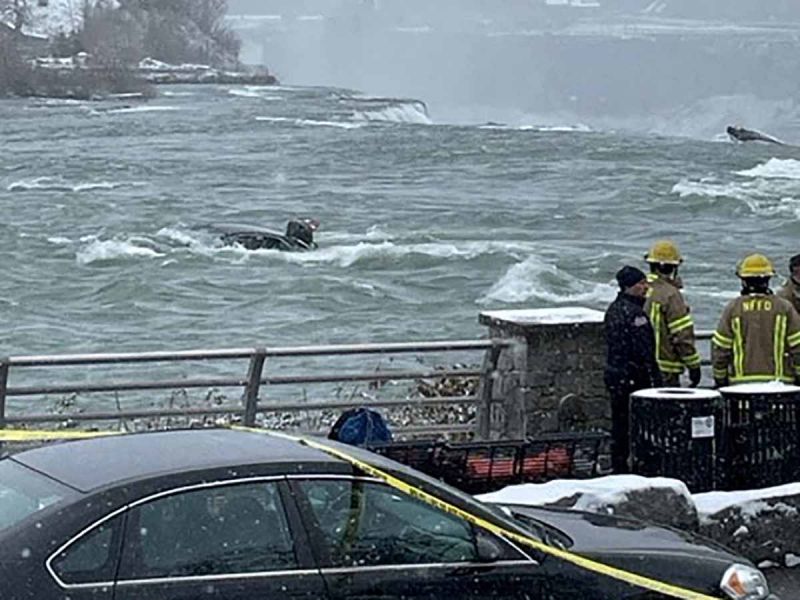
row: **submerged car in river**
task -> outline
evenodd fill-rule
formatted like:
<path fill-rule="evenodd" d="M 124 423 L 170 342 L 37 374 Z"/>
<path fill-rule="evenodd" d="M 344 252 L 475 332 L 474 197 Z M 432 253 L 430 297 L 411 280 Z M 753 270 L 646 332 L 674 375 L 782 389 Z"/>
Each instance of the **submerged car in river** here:
<path fill-rule="evenodd" d="M 603 516 L 486 504 L 409 468 L 369 452 L 325 441 L 332 452 L 313 444 L 268 433 L 226 429 L 201 429 L 129 434 L 60 443 L 22 452 L 0 460 L 0 596 L 5 600 L 156 600 L 288 598 L 353 599 L 563 599 L 658 598 L 659 594 L 576 565 L 541 549 L 566 551 L 717 598 L 756 600 L 770 597 L 764 577 L 749 561 L 707 540 L 668 529 Z M 503 536 L 458 515 L 459 510 L 506 532 Z M 548 546 L 536 548 L 520 544 L 516 536 L 532 537 Z M 403 485 L 390 485 L 366 466 L 391 475 Z M 452 507 L 423 500 L 426 493 Z"/>
<path fill-rule="evenodd" d="M 314 232 L 318 229 L 320 224 L 319 220 L 311 218 L 291 219 L 287 224 L 285 233 L 280 233 L 276 231 L 252 226 L 223 224 L 211 228 L 218 233 L 223 244 L 231 246 L 240 246 L 248 250 L 308 251 L 318 247 L 313 238 Z"/>

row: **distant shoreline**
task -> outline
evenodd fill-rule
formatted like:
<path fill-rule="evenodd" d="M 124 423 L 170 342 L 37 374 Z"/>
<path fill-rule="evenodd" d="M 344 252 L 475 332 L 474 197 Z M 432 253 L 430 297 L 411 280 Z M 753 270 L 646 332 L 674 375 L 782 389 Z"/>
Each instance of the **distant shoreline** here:
<path fill-rule="evenodd" d="M 113 69 L 76 64 L 72 61 L 40 59 L 33 63 L 24 77 L 24 85 L 9 97 L 43 97 L 67 99 L 91 100 L 127 94 L 149 98 L 157 95 L 155 88 L 160 85 L 187 84 L 261 85 L 278 85 L 278 79 L 264 68 L 256 67 L 243 70 L 223 70 L 204 65 L 170 65 L 154 61 L 143 61 L 137 67 Z"/>

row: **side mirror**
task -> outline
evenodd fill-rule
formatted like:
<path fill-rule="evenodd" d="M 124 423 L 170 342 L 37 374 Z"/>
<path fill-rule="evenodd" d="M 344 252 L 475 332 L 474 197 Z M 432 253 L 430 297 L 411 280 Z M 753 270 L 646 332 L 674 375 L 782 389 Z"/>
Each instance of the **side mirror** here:
<path fill-rule="evenodd" d="M 504 554 L 504 550 L 499 540 L 494 536 L 488 532 L 479 529 L 476 533 L 476 541 L 477 557 L 480 562 L 497 562 Z"/>

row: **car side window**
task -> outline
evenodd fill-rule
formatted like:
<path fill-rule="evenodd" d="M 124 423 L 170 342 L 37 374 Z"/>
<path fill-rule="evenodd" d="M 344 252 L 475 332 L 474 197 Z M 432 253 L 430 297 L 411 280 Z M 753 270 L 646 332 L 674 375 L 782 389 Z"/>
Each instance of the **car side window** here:
<path fill-rule="evenodd" d="M 253 573 L 297 568 L 293 543 L 277 484 L 272 481 L 196 489 L 158 498 L 132 509 L 128 522 L 119 579 L 132 579 Z"/>
<path fill-rule="evenodd" d="M 360 480 L 338 479 L 302 480 L 299 485 L 307 499 L 313 515 L 326 543 L 333 566 L 347 566 L 468 562 L 477 560 L 475 535 L 470 524 L 461 519 L 380 483 Z"/>
<path fill-rule="evenodd" d="M 52 568 L 60 580 L 67 584 L 109 583 L 114 582 L 123 517 L 117 516 L 96 527 L 80 538 L 53 559 Z"/>

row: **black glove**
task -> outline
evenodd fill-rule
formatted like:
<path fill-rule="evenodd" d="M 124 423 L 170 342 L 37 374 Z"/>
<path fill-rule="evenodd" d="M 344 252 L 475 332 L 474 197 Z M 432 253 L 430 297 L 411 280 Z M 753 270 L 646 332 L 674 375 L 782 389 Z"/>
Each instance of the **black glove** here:
<path fill-rule="evenodd" d="M 695 388 L 698 386 L 700 382 L 702 377 L 702 373 L 700 367 L 694 367 L 689 369 L 689 374 L 690 386 L 688 387 Z"/>

